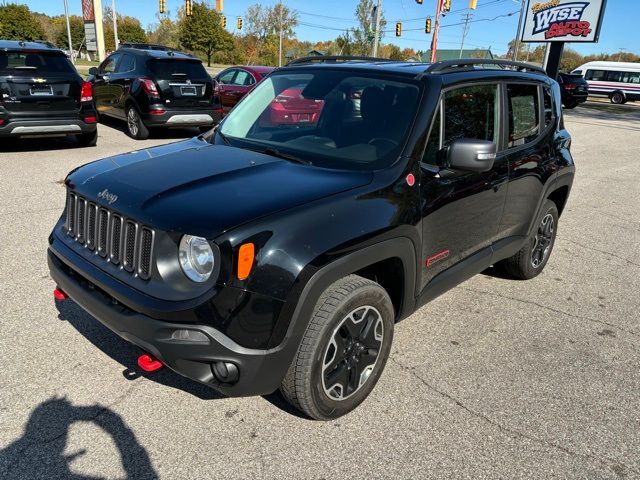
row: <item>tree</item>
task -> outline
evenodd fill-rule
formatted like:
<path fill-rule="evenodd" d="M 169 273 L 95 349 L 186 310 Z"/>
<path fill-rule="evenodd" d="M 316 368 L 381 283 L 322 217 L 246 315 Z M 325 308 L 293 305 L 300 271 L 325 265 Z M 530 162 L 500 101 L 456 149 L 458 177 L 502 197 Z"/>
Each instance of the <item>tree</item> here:
<path fill-rule="evenodd" d="M 372 41 L 369 40 L 369 36 L 374 34 L 375 26 L 375 19 L 372 14 L 374 5 L 374 0 L 359 0 L 355 13 L 359 24 L 359 28 L 352 28 L 353 42 L 352 52 L 356 55 L 369 55 L 371 49 Z M 387 23 L 383 13 L 384 12 L 380 12 L 380 39 L 381 39 Z"/>
<path fill-rule="evenodd" d="M 260 41 L 264 41 L 269 35 L 279 35 L 280 28 L 282 28 L 284 38 L 294 36 L 294 30 L 298 23 L 298 13 L 288 8 L 281 1 L 272 7 L 264 7 L 259 4 L 252 5 L 245 11 L 245 24 L 247 34 L 256 36 Z"/>
<path fill-rule="evenodd" d="M 217 11 L 208 7 L 204 1 L 193 3 L 192 7 L 193 15 L 187 17 L 184 13 L 184 9 L 180 10 L 178 24 L 179 40 L 182 46 L 190 50 L 203 53 L 207 59 L 207 63 L 210 67 L 212 55 L 216 52 L 223 52 L 232 50 L 234 47 L 233 36 L 222 27 L 220 17 Z"/>
<path fill-rule="evenodd" d="M 46 34 L 40 23 L 31 12 L 27 5 L 9 4 L 0 5 L 0 29 L 2 38 L 13 40 L 21 40 L 30 41 L 44 39 Z"/>
<path fill-rule="evenodd" d="M 570 48 L 565 48 L 562 55 L 560 66 L 560 70 L 563 71 L 570 72 L 579 66 L 584 62 L 584 57 L 574 50 Z"/>
<path fill-rule="evenodd" d="M 150 43 L 162 45 L 173 48 L 179 48 L 178 37 L 178 28 L 177 23 L 171 20 L 170 12 L 167 11 L 163 14 L 157 13 L 156 16 L 158 23 L 148 26 L 148 36 Z"/>
<path fill-rule="evenodd" d="M 144 43 L 148 42 L 147 36 L 138 19 L 130 16 L 125 16 L 118 14 L 117 18 L 118 36 L 119 42 L 129 42 Z M 113 14 L 110 8 L 108 7 L 104 9 L 103 18 L 103 27 L 105 42 L 105 50 L 110 51 L 115 50 L 115 41 L 113 27 Z"/>
<path fill-rule="evenodd" d="M 70 26 L 73 49 L 75 50 L 79 50 L 83 43 L 85 35 L 84 28 L 84 22 L 81 16 L 71 15 L 70 18 Z M 56 30 L 56 35 L 54 41 L 60 48 L 68 48 L 68 35 L 65 16 L 62 16 L 52 18 L 52 22 Z"/>

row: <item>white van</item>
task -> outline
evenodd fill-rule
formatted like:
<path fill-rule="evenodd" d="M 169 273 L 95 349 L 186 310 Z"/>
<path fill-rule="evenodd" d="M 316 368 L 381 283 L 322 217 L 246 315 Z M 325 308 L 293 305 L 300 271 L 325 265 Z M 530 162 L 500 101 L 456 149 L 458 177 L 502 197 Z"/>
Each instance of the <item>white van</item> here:
<path fill-rule="evenodd" d="M 583 76 L 588 83 L 590 95 L 599 95 L 609 97 L 612 103 L 621 104 L 630 101 L 640 100 L 640 63 L 601 61 L 595 61 L 584 64 L 570 73 Z"/>

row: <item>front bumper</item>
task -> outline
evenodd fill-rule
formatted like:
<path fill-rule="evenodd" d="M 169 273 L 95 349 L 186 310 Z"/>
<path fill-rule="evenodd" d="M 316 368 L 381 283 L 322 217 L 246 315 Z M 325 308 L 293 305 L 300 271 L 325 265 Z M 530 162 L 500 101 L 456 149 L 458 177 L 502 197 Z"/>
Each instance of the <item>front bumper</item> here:
<path fill-rule="evenodd" d="M 80 134 L 92 133 L 96 131 L 97 127 L 97 123 L 87 123 L 80 119 L 58 119 L 36 118 L 27 120 L 13 120 L 8 122 L 0 127 L 0 137 L 47 136 L 55 135 Z"/>
<path fill-rule="evenodd" d="M 52 279 L 78 305 L 121 337 L 151 354 L 177 373 L 209 386 L 229 396 L 266 395 L 278 389 L 298 346 L 286 341 L 277 348 L 267 350 L 251 349 L 240 346 L 222 333 L 208 325 L 158 320 L 133 310 L 116 300 L 95 273 L 88 269 L 80 274 L 70 261 L 50 248 L 48 252 L 48 263 Z M 212 365 L 216 362 L 231 362 L 239 368 L 239 380 L 232 384 L 220 383 L 213 374 Z M 198 332 L 205 341 L 174 340 L 171 335 L 178 330 L 188 330 Z"/>

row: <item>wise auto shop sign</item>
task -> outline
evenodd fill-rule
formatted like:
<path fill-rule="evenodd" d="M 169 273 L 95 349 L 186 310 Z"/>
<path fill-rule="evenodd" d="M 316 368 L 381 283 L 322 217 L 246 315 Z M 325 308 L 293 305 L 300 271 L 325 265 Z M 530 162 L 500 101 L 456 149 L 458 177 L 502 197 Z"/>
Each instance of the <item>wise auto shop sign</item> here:
<path fill-rule="evenodd" d="M 528 0 L 522 36 L 522 42 L 597 42 L 605 8 L 606 0 L 556 0 L 544 1 Z"/>

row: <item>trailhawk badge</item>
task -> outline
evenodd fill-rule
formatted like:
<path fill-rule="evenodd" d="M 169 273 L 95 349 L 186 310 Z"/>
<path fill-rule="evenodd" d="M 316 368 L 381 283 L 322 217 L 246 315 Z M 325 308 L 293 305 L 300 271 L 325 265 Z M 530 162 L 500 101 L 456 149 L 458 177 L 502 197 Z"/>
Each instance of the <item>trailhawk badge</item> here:
<path fill-rule="evenodd" d="M 117 201 L 118 197 L 117 195 L 111 193 L 106 189 L 104 189 L 104 190 L 98 193 L 97 197 L 100 199 L 104 200 L 110 205 Z"/>

